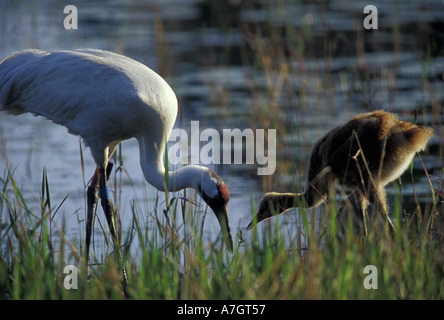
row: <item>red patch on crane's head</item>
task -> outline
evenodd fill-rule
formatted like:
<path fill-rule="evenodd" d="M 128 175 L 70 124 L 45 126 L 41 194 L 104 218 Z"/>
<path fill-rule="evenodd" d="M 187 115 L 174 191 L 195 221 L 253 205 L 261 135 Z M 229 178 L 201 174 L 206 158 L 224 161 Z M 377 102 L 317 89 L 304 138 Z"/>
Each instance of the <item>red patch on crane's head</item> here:
<path fill-rule="evenodd" d="M 217 188 L 220 196 L 227 202 L 229 201 L 229 191 L 226 185 L 224 184 L 220 184 L 222 185 L 218 185 Z"/>

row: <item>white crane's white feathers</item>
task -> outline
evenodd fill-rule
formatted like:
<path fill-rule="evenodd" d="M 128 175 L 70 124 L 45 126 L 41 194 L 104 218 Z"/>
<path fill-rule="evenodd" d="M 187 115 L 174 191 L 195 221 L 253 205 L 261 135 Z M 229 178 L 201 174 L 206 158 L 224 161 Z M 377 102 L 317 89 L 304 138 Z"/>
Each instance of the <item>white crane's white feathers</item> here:
<path fill-rule="evenodd" d="M 68 128 L 69 132 L 81 136 L 86 144 L 90 148 L 95 161 L 99 167 L 105 162 L 104 150 L 109 147 L 109 157 L 121 141 L 134 137 L 139 141 L 141 166 L 147 181 L 160 190 L 165 190 L 164 152 L 167 141 L 176 119 L 178 107 L 177 99 L 173 91 L 163 78 L 146 66 L 130 58 L 111 52 L 93 49 L 64 50 L 49 52 L 31 49 L 13 53 L 0 64 L 0 110 L 15 115 L 28 112 L 45 117 Z M 208 195 L 212 196 L 217 194 L 216 184 L 224 182 L 220 179 L 215 181 L 208 168 L 197 166 L 188 166 L 168 173 L 170 190 L 179 190 L 189 186 L 197 190 L 204 188 Z"/>
<path fill-rule="evenodd" d="M 89 49 L 81 50 L 46 52 L 38 50 L 27 50 L 16 53 L 7 58 L 0 66 L 1 81 L 0 108 L 12 114 L 27 112 L 43 116 L 67 128 L 71 133 L 80 135 L 91 149 L 96 162 L 101 162 L 102 154 L 94 154 L 96 150 L 100 150 L 112 144 L 116 145 L 121 141 L 135 136 L 135 132 L 150 131 L 151 140 L 158 145 L 163 144 L 164 133 L 172 130 L 177 113 L 177 100 L 174 93 L 166 82 L 153 71 L 144 65 L 129 58 L 111 52 Z"/>
<path fill-rule="evenodd" d="M 166 144 L 176 119 L 178 106 L 177 99 L 172 89 L 160 76 L 146 66 L 127 57 L 106 51 L 89 49 L 47 52 L 36 50 L 26 50 L 12 54 L 0 64 L 0 111 L 5 111 L 15 115 L 27 112 L 42 116 L 68 128 L 69 132 L 79 135 L 90 148 L 97 166 L 105 168 L 107 162 L 121 141 L 131 138 L 136 138 L 139 144 L 141 166 L 147 181 L 161 191 L 176 191 L 189 187 L 194 188 L 214 211 L 223 230 L 227 232 L 231 249 L 233 245 L 227 210 L 229 193 L 223 181 L 209 169 L 201 166 L 187 166 L 175 171 L 165 172 L 164 155 Z"/>

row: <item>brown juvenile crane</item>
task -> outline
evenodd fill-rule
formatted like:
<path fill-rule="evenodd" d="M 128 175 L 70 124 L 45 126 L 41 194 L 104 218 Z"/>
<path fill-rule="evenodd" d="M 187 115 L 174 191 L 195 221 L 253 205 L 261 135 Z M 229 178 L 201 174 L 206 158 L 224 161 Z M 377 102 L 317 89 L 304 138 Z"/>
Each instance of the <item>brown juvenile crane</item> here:
<path fill-rule="evenodd" d="M 364 225 L 364 234 L 367 234 L 366 218 L 368 204 L 373 204 L 386 218 L 392 231 L 397 231 L 388 216 L 385 186 L 400 176 L 408 167 L 417 152 L 424 150 L 429 140 L 434 134 L 431 128 L 399 120 L 395 114 L 382 111 L 375 111 L 358 115 L 354 117 L 346 123 L 338 126 L 327 133 L 315 144 L 310 157 L 307 172 L 307 182 L 305 192 L 301 193 L 280 193 L 272 192 L 266 193 L 260 203 L 256 218 L 246 227 L 251 230 L 254 220 L 259 222 L 275 215 L 281 214 L 291 208 L 305 206 L 309 208 L 318 206 L 330 192 L 336 183 L 354 189 L 357 194 Z"/>

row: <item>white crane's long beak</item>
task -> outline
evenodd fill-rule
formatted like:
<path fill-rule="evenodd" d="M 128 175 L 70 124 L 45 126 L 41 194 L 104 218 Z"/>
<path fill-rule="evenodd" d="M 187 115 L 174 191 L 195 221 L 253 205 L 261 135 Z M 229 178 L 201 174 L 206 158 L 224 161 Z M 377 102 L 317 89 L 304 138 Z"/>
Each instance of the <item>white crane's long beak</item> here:
<path fill-rule="evenodd" d="M 231 251 L 233 250 L 233 242 L 230 225 L 229 222 L 227 206 L 225 203 L 225 205 L 221 207 L 213 208 L 212 209 L 217 217 L 224 236 L 224 238 L 227 243 L 228 244 Z"/>

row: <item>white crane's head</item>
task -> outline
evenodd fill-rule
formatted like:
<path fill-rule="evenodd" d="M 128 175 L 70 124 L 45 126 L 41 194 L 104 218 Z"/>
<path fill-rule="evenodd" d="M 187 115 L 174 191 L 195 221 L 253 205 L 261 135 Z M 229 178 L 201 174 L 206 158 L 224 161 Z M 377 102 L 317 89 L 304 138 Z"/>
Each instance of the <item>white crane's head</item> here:
<path fill-rule="evenodd" d="M 226 240 L 229 243 L 230 249 L 233 249 L 233 242 L 229 222 L 227 206 L 229 199 L 229 191 L 225 183 L 219 176 L 209 169 L 204 167 L 199 168 L 203 168 L 200 178 L 195 188 L 203 199 L 214 212 L 218 220 Z"/>

